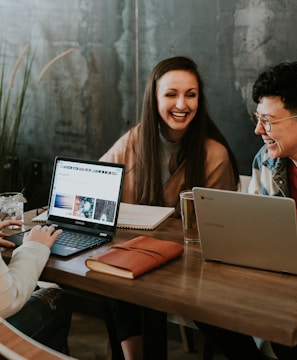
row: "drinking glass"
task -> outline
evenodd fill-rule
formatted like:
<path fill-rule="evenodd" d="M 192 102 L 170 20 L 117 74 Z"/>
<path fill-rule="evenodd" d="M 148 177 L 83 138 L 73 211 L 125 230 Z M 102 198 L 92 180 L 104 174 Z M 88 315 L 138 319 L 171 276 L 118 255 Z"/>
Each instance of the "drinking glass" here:
<path fill-rule="evenodd" d="M 23 194 L 16 192 L 6 192 L 0 194 L 0 221 L 9 220 L 15 220 L 24 221 L 24 204 L 26 200 L 23 195 Z M 15 225 L 11 225 L 10 228 L 17 228 L 17 226 Z"/>
<path fill-rule="evenodd" d="M 185 243 L 199 243 L 199 232 L 197 224 L 196 216 L 195 212 L 193 192 L 190 190 L 185 190 L 180 193 L 180 202 L 182 222 L 183 227 L 184 239 Z"/>

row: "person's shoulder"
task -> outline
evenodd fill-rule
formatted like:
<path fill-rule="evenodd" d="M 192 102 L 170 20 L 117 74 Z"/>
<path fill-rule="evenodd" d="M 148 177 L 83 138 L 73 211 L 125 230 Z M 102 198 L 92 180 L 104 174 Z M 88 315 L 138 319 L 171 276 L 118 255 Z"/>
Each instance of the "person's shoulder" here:
<path fill-rule="evenodd" d="M 130 129 L 116 141 L 108 151 L 102 156 L 101 156 L 99 160 L 102 161 L 112 162 L 127 163 L 127 157 L 130 157 L 130 155 L 135 153 L 135 149 L 138 143 L 139 125 L 135 125 Z"/>
<path fill-rule="evenodd" d="M 132 127 L 123 135 L 122 135 L 118 141 L 122 141 L 124 142 L 128 141 L 129 142 L 133 139 L 138 139 L 139 134 L 140 124 L 137 124 Z"/>
<path fill-rule="evenodd" d="M 257 152 L 254 157 L 256 158 L 260 158 L 266 160 L 268 156 L 267 153 L 268 155 L 267 149 L 265 145 L 263 145 Z"/>
<path fill-rule="evenodd" d="M 211 138 L 207 138 L 205 143 L 206 159 L 207 164 L 213 164 L 211 165 L 215 167 L 221 164 L 228 164 L 230 163 L 230 159 L 229 154 L 227 149 L 224 145 L 217 141 Z"/>
<path fill-rule="evenodd" d="M 225 153 L 228 157 L 228 151 L 226 147 L 222 144 L 216 140 L 211 138 L 207 138 L 205 142 L 206 145 L 206 149 L 207 153 L 214 154 L 220 154 L 224 155 Z"/>
<path fill-rule="evenodd" d="M 140 128 L 141 124 L 139 123 L 130 128 L 130 130 L 126 133 L 128 134 L 132 137 L 138 137 L 139 135 Z"/>
<path fill-rule="evenodd" d="M 125 149 L 128 145 L 129 148 L 135 141 L 138 141 L 139 128 L 139 124 L 137 124 L 132 127 L 118 139 L 108 151 L 108 152 L 113 151 L 120 148 L 120 149 L 124 147 Z"/>
<path fill-rule="evenodd" d="M 271 169 L 273 169 L 279 166 L 279 164 L 283 162 L 284 161 L 280 158 L 271 158 L 269 157 L 267 149 L 265 145 L 263 145 L 257 152 L 254 157 L 253 160 L 253 168 L 257 169 L 261 169 L 263 165 Z"/>
<path fill-rule="evenodd" d="M 210 137 L 206 138 L 206 140 L 205 140 L 207 145 L 212 147 L 213 146 L 221 147 L 225 148 L 225 146 L 218 141 L 212 138 L 208 138 Z"/>

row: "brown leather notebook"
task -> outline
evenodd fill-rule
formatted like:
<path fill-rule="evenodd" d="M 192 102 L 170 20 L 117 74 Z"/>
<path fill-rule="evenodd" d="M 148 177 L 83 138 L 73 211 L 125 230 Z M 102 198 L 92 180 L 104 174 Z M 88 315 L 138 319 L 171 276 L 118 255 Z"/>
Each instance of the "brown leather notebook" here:
<path fill-rule="evenodd" d="M 103 253 L 86 259 L 85 263 L 88 268 L 95 271 L 130 279 L 133 279 L 153 269 L 157 268 L 171 260 L 179 256 L 184 252 L 184 246 L 176 242 L 166 240 L 162 240 L 147 236 L 139 236 L 122 244 L 112 246 L 110 249 Z"/>

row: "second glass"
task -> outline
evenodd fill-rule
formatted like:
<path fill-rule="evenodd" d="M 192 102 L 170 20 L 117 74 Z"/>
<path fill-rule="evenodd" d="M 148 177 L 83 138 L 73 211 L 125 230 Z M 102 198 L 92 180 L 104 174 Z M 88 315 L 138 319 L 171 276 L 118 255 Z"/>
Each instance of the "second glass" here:
<path fill-rule="evenodd" d="M 180 193 L 180 202 L 182 222 L 184 235 L 184 239 L 185 243 L 199 243 L 199 233 L 195 211 L 193 192 L 190 190 L 185 190 Z"/>

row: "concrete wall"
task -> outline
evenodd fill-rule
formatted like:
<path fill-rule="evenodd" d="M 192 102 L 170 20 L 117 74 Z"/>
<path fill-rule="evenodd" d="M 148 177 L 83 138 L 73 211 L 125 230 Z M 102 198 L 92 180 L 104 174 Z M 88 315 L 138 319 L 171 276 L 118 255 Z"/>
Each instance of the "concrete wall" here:
<path fill-rule="evenodd" d="M 0 0 L 1 63 L 5 50 L 6 54 L 7 69 L 12 67 L 24 45 L 29 41 L 36 51 L 29 94 L 18 144 L 19 156 L 25 166 L 32 159 L 43 161 L 45 180 L 48 184 L 54 155 L 62 155 L 96 159 L 123 133 L 137 121 L 145 83 L 149 72 L 158 61 L 168 56 L 189 55 L 198 62 L 206 87 L 210 113 L 229 141 L 237 157 L 241 173 L 249 174 L 252 157 L 262 143 L 253 133 L 253 128 L 248 115 L 255 107 L 250 98 L 252 84 L 259 72 L 269 65 L 288 60 L 296 60 L 297 50 L 295 44 L 297 3 L 292 0 L 95 0 Z M 36 79 L 41 69 L 50 59 L 69 48 L 74 48 L 75 52 L 54 65 L 39 84 Z"/>

